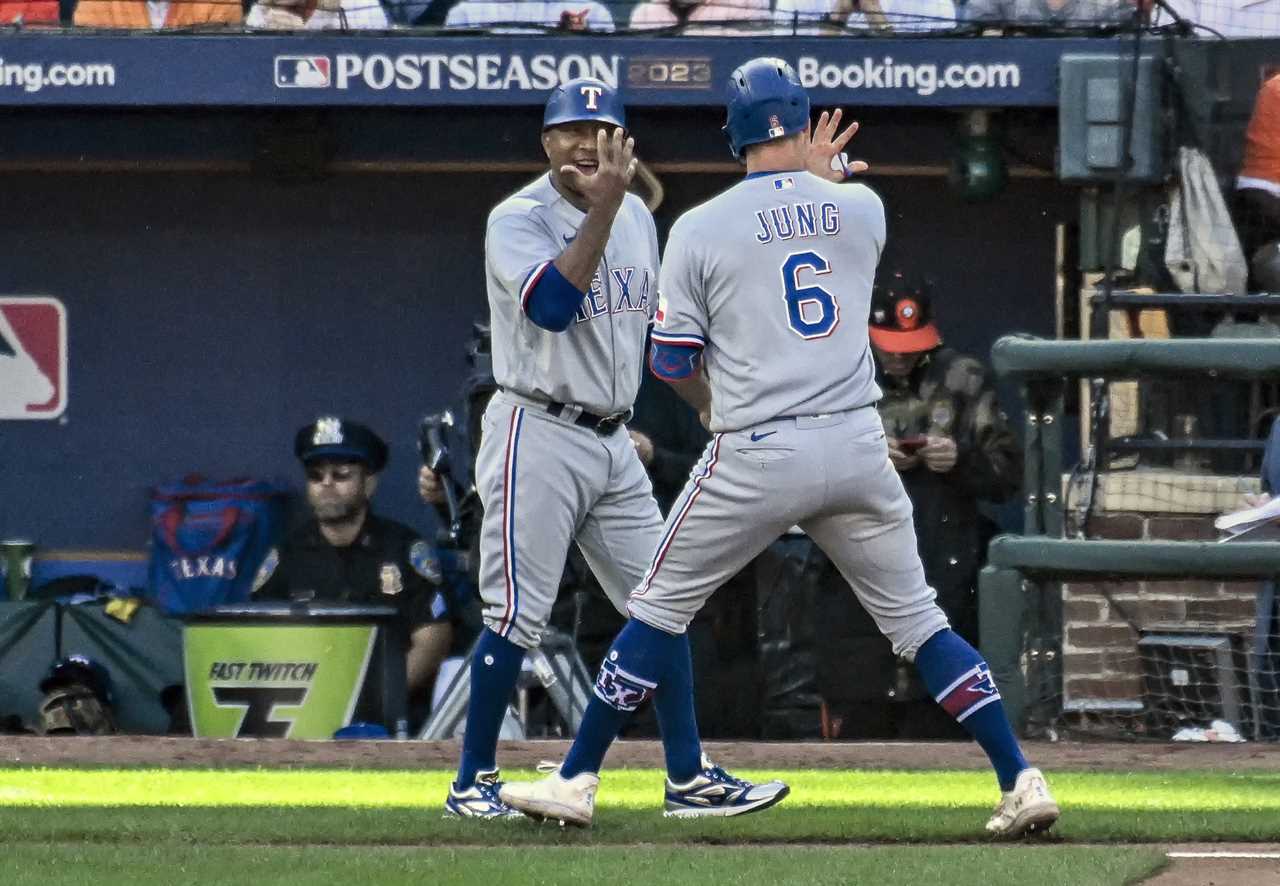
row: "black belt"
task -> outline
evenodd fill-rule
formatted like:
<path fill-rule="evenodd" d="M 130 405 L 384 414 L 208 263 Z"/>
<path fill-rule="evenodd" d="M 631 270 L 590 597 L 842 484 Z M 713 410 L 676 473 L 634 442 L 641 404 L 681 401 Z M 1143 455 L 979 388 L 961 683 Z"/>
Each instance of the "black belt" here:
<path fill-rule="evenodd" d="M 632 417 L 633 410 L 628 410 L 607 416 L 601 416 L 582 410 L 573 420 L 573 424 L 593 430 L 600 436 L 610 436 L 627 421 Z M 552 401 L 546 405 L 546 412 L 554 417 L 561 417 L 570 407 L 563 403 Z"/>

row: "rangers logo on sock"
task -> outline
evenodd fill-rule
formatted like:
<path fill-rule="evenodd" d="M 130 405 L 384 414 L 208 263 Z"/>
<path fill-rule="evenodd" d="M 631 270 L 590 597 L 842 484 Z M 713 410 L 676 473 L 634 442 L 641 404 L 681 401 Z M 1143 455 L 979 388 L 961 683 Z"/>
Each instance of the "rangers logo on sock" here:
<path fill-rule="evenodd" d="M 986 705 L 999 701 L 1001 697 L 986 664 L 982 663 L 969 670 L 938 695 L 936 701 L 958 722 L 962 722 L 969 716 Z"/>
<path fill-rule="evenodd" d="M 630 674 L 618 667 L 615 662 L 606 659 L 600 668 L 595 687 L 595 693 L 602 701 L 618 710 L 629 712 L 635 711 L 654 691 L 656 684 Z"/>

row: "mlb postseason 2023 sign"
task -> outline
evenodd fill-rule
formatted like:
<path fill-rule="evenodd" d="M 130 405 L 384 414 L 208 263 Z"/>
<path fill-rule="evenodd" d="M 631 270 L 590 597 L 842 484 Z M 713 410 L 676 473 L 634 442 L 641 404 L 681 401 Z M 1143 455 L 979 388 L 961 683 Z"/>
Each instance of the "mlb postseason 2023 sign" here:
<path fill-rule="evenodd" d="M 49 105 L 136 106 L 158 105 L 285 106 L 514 106 L 542 104 L 551 88 L 574 77 L 592 76 L 621 89 L 632 106 L 716 106 L 722 102 L 724 80 L 738 64 L 762 54 L 781 56 L 794 66 L 815 103 L 892 106 L 1056 106 L 1058 61 L 1065 52 L 1116 52 L 1117 42 L 1111 39 L 807 38 L 735 38 L 731 39 L 534 36 L 299 35 L 295 36 L 43 35 L 22 32 L 0 45 L 0 106 Z"/>
<path fill-rule="evenodd" d="M 377 630 L 373 625 L 323 625 L 283 626 L 213 622 L 187 625 L 184 629 L 185 675 L 193 733 L 197 737 L 260 737 L 327 739 L 350 721 L 367 671 Z"/>

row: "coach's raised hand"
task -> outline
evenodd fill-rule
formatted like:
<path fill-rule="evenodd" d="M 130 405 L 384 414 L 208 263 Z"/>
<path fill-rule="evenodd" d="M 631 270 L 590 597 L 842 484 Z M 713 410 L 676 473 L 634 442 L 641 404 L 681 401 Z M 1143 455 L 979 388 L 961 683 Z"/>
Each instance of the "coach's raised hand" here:
<path fill-rule="evenodd" d="M 842 109 L 837 109 L 832 113 L 822 112 L 810 135 L 810 145 L 807 169 L 810 173 L 830 181 L 839 182 L 853 175 L 869 170 L 869 164 L 860 160 L 847 162 L 843 150 L 860 128 L 856 120 L 837 135 L 842 116 Z"/>
<path fill-rule="evenodd" d="M 581 165 L 569 164 L 561 166 L 559 173 L 571 188 L 579 193 L 591 209 L 600 209 L 614 211 L 620 206 L 629 185 L 635 174 L 637 162 L 634 156 L 634 138 L 626 137 L 622 128 L 614 128 L 610 135 L 602 128 L 596 132 L 596 171 L 590 174 L 583 172 Z"/>
<path fill-rule="evenodd" d="M 628 186 L 635 173 L 637 162 L 633 156 L 634 140 L 628 137 L 620 127 L 614 127 L 610 133 L 603 126 L 596 131 L 594 157 L 588 152 L 574 151 L 571 163 L 559 165 L 558 176 L 574 205 L 586 213 L 576 237 L 555 260 L 556 269 L 580 292 L 586 293 L 599 266 L 616 215 L 626 195 Z"/>

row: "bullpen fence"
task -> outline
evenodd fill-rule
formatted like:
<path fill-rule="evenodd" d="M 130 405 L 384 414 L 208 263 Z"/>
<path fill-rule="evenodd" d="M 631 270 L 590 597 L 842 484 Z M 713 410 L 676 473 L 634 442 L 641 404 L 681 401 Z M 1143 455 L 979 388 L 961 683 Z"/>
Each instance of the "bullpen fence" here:
<path fill-rule="evenodd" d="M 1280 542 L 1265 540 L 1268 526 L 1224 544 L 1219 542 L 1214 517 L 1244 508 L 1244 495 L 1259 491 L 1258 468 L 1262 445 L 1249 428 L 1219 423 L 1200 411 L 1210 390 L 1209 406 L 1280 375 L 1280 347 L 1274 339 L 1199 339 L 1072 342 L 1005 337 L 992 350 L 996 372 L 1019 383 L 1026 406 L 1025 534 L 993 540 L 980 588 L 982 644 L 1012 715 L 1029 735 L 1049 738 L 1084 733 L 1112 738 L 1199 740 L 1277 740 L 1280 736 L 1280 621 L 1277 617 L 1275 577 L 1280 574 Z M 1084 382 L 1082 456 L 1071 465 L 1064 461 L 1066 402 Z M 1215 460 L 1225 452 L 1230 470 L 1215 469 Z M 1161 390 L 1160 409 L 1147 395 Z"/>

